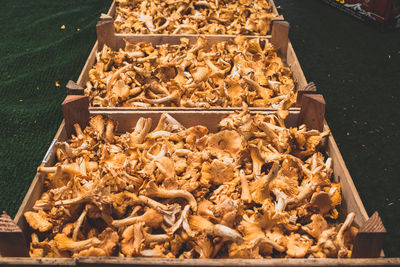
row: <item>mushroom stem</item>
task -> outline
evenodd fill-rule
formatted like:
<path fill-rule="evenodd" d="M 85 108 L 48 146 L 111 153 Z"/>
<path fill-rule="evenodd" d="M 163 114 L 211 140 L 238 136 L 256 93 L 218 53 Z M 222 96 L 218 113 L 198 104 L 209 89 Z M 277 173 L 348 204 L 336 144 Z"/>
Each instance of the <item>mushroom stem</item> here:
<path fill-rule="evenodd" d="M 133 243 L 134 251 L 134 255 L 139 255 L 142 248 L 142 245 L 144 241 L 143 227 L 144 223 L 142 222 L 138 223 L 133 226 L 134 239 Z"/>
<path fill-rule="evenodd" d="M 73 233 L 72 238 L 75 242 L 76 241 L 79 233 L 80 228 L 82 225 L 87 213 L 87 212 L 86 208 L 81 214 L 77 221 L 76 220 L 76 225 L 74 230 Z"/>
<path fill-rule="evenodd" d="M 204 232 L 211 236 L 217 236 L 221 237 L 226 238 L 234 242 L 240 244 L 244 242 L 243 238 L 240 234 L 240 233 L 235 230 L 223 225 L 219 224 L 214 224 L 203 217 L 195 215 L 191 215 L 189 222 L 193 229 Z"/>
<path fill-rule="evenodd" d="M 279 252 L 283 252 L 287 250 L 286 249 L 284 246 L 282 246 L 266 237 L 262 238 L 261 237 L 258 241 L 257 239 L 257 243 L 259 243 L 259 245 L 263 245 L 265 244 L 271 246 L 276 250 Z"/>
<path fill-rule="evenodd" d="M 330 157 L 326 160 L 325 165 L 326 169 L 330 169 L 332 166 L 332 158 Z"/>
<path fill-rule="evenodd" d="M 143 215 L 134 217 L 130 217 L 119 220 L 114 220 L 113 219 L 112 226 L 117 227 L 121 227 L 130 225 L 135 224 L 141 222 L 143 222 L 151 226 L 158 226 L 162 221 L 162 217 L 158 212 L 153 209 L 148 209 Z"/>
<path fill-rule="evenodd" d="M 170 239 L 170 236 L 166 234 L 159 234 L 155 235 L 147 233 L 148 232 L 143 231 L 144 238 L 147 245 L 148 244 L 154 242 L 159 243 L 167 241 Z"/>
<path fill-rule="evenodd" d="M 168 235 L 172 235 L 182 226 L 189 236 L 194 236 L 193 232 L 192 232 L 188 223 L 188 212 L 190 208 L 190 205 L 186 205 L 183 210 L 180 217 L 175 223 L 168 231 Z"/>
<path fill-rule="evenodd" d="M 196 1 L 198 2 L 194 2 L 194 6 L 201 6 L 209 8 L 211 8 L 210 4 L 206 1 Z"/>
<path fill-rule="evenodd" d="M 38 172 L 43 173 L 55 173 L 57 169 L 57 167 L 49 167 L 39 166 L 37 170 Z"/>
<path fill-rule="evenodd" d="M 183 198 L 187 200 L 189 204 L 193 211 L 197 211 L 197 202 L 191 193 L 185 190 L 167 190 L 162 188 L 158 188 L 154 182 L 155 181 L 150 181 L 146 187 L 143 191 L 144 194 L 151 197 L 170 198 Z"/>
<path fill-rule="evenodd" d="M 191 229 L 188 221 L 189 211 L 190 206 L 188 205 L 187 205 L 182 212 L 182 217 L 181 215 L 182 221 L 182 226 L 183 228 L 189 236 L 193 237 L 194 235 L 194 234 Z"/>
<path fill-rule="evenodd" d="M 143 98 L 142 101 L 146 103 L 155 104 L 161 104 L 166 102 L 173 101 L 177 100 L 179 95 L 177 91 L 174 91 L 174 92 L 162 98 L 157 99 L 153 99 Z"/>
<path fill-rule="evenodd" d="M 129 145 L 132 146 L 136 144 L 139 144 L 143 143 L 145 137 L 148 133 L 150 130 L 152 122 L 151 118 L 146 119 L 142 117 L 137 121 L 137 122 L 133 133 L 131 135 Z"/>
<path fill-rule="evenodd" d="M 167 94 L 168 96 L 169 92 L 168 89 L 162 86 L 159 82 L 153 81 L 152 80 L 148 86 L 149 89 L 153 92 L 157 94 Z"/>
<path fill-rule="evenodd" d="M 275 207 L 275 211 L 276 213 L 280 213 L 284 212 L 288 203 L 288 197 L 281 191 L 277 189 L 273 189 L 272 191 L 276 197 L 277 199 L 277 201 Z"/>
<path fill-rule="evenodd" d="M 117 78 L 118 80 L 118 78 L 122 73 L 126 71 L 130 68 L 131 68 L 131 64 L 129 64 L 121 68 L 114 72 L 107 82 L 106 85 L 108 90 L 110 90 L 112 85 Z"/>
<path fill-rule="evenodd" d="M 276 178 L 278 173 L 281 168 L 281 165 L 279 163 L 275 162 L 271 168 L 269 172 L 266 176 L 263 177 L 264 181 L 264 188 L 266 188 L 273 179 Z"/>
<path fill-rule="evenodd" d="M 259 95 L 265 100 L 269 100 L 270 98 L 270 96 L 267 91 L 268 89 L 261 86 L 256 82 L 251 79 L 247 78 L 248 77 L 243 77 L 243 80 L 251 87 L 257 91 L 258 95 Z"/>
<path fill-rule="evenodd" d="M 346 247 L 344 243 L 344 236 L 343 238 L 344 233 L 351 225 L 355 217 L 355 212 L 352 212 L 348 214 L 345 221 L 338 232 L 337 236 L 336 237 L 336 241 L 339 247 L 338 256 L 339 258 L 343 258 L 347 256 L 347 251 Z"/>
<path fill-rule="evenodd" d="M 165 23 L 161 26 L 160 26 L 153 30 L 154 29 L 149 29 L 150 31 L 156 33 L 154 32 L 158 32 L 162 30 L 163 30 L 169 26 L 170 22 L 171 21 L 167 19 Z"/>
<path fill-rule="evenodd" d="M 48 167 L 40 166 L 38 167 L 37 171 L 43 173 L 56 173 L 59 168 L 62 173 L 67 173 L 71 175 L 82 175 L 78 164 L 74 163 L 72 164 L 66 164 L 52 167 Z"/>
<path fill-rule="evenodd" d="M 57 245 L 57 248 L 62 251 L 68 250 L 69 251 L 75 252 L 92 247 L 101 243 L 99 239 L 95 237 L 80 241 L 74 241 L 66 236 L 63 232 L 62 234 L 57 234 L 54 238 L 55 241 Z"/>
<path fill-rule="evenodd" d="M 140 194 L 139 199 L 143 204 L 147 205 L 152 208 L 156 210 L 167 210 L 168 208 L 167 206 L 148 197 L 141 195 Z"/>
<path fill-rule="evenodd" d="M 177 34 L 180 30 L 185 29 L 190 29 L 196 32 L 197 33 L 198 33 L 198 29 L 193 25 L 181 24 L 176 26 L 175 25 L 175 29 L 172 34 Z"/>
<path fill-rule="evenodd" d="M 81 203 L 85 202 L 90 199 L 90 196 L 82 196 L 83 195 L 76 197 L 77 198 L 63 200 L 59 200 L 55 202 L 55 206 L 68 205 L 78 204 Z"/>
<path fill-rule="evenodd" d="M 249 203 L 251 203 L 252 200 L 250 190 L 249 192 L 249 188 L 248 181 L 244 172 L 244 170 L 240 170 L 240 177 L 242 189 L 241 198 L 244 202 Z"/>

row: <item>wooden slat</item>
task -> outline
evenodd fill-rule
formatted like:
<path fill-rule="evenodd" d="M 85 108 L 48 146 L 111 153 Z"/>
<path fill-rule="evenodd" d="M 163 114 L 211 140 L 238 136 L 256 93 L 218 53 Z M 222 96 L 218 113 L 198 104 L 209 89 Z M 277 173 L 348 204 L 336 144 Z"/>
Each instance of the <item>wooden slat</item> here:
<path fill-rule="evenodd" d="M 22 231 L 4 211 L 0 218 L 0 254 L 4 257 L 29 257 L 27 245 Z"/>
<path fill-rule="evenodd" d="M 44 189 L 43 187 L 44 185 L 43 177 L 41 175 L 37 174 L 36 174 L 33 180 L 17 213 L 14 219 L 14 221 L 21 229 L 25 234 L 28 230 L 28 226 L 24 217 L 24 213 L 27 211 L 32 210 L 32 208 L 37 200 L 40 199 L 42 193 Z"/>
<path fill-rule="evenodd" d="M 0 266 L 33 266 L 44 266 L 48 267 L 55 266 L 53 267 L 64 266 L 78 266 L 78 263 L 76 259 L 58 258 L 23 258 L 3 257 L 5 258 L 0 257 Z"/>
<path fill-rule="evenodd" d="M 68 95 L 62 104 L 62 108 L 65 121 L 65 125 L 67 136 L 69 136 L 74 133 L 74 129 L 73 124 L 78 123 L 83 130 L 85 128 L 89 119 L 89 100 L 87 96 L 73 95 Z"/>
<path fill-rule="evenodd" d="M 284 21 L 279 21 L 275 20 L 277 21 L 273 21 L 272 27 L 271 40 L 272 43 L 277 50 L 279 55 L 286 61 L 287 61 L 287 57 L 289 41 L 289 30 L 290 26 L 288 22 Z"/>
<path fill-rule="evenodd" d="M 109 257 L 103 258 L 89 257 L 75 259 L 55 258 L 5 258 L 0 258 L 0 265 L 5 266 L 129 266 L 189 266 L 233 266 L 237 267 L 262 266 L 277 266 L 281 267 L 308 266 L 312 267 L 335 266 L 364 266 L 368 267 L 383 266 L 400 266 L 400 258 L 388 258 L 366 259 L 269 259 L 259 260 L 237 259 L 216 259 L 212 260 L 202 259 L 170 259 L 148 258 L 127 258 Z"/>
<path fill-rule="evenodd" d="M 301 101 L 302 105 L 299 119 L 300 123 L 305 123 L 308 129 L 314 129 L 322 131 L 324 126 L 325 106 L 325 100 L 321 94 L 304 94 Z"/>
<path fill-rule="evenodd" d="M 298 93 L 300 93 L 305 89 L 307 85 L 307 81 L 305 77 L 304 73 L 301 67 L 298 59 L 296 55 L 293 47 L 290 41 L 289 41 L 287 53 L 287 64 L 291 70 L 293 74 L 293 78 L 295 82 L 296 88 L 298 91 Z"/>
<path fill-rule="evenodd" d="M 167 112 L 184 126 L 188 128 L 197 125 L 203 125 L 207 127 L 210 132 L 216 132 L 218 129 L 218 123 L 224 118 L 231 114 L 231 111 L 218 111 L 218 112 L 206 110 L 193 111 L 191 110 L 184 111 L 180 110 L 173 110 L 168 112 Z M 154 129 L 163 111 L 144 110 L 140 111 L 131 111 L 90 111 L 91 115 L 104 115 L 109 117 L 118 122 L 118 133 L 124 133 L 133 129 L 140 117 L 151 118 L 153 123 L 151 130 Z M 287 125 L 296 126 L 299 114 L 299 111 L 291 111 L 285 122 Z M 267 114 L 275 113 L 276 112 L 271 110 L 269 111 L 255 112 L 251 111 L 252 114 L 258 113 Z"/>
<path fill-rule="evenodd" d="M 356 213 L 356 218 L 355 216 L 354 223 L 360 228 L 369 218 L 361 199 L 356 188 L 349 172 L 343 159 L 335 140 L 332 135 L 329 135 L 327 142 L 325 146 L 326 152 L 328 156 L 332 158 L 333 166 L 333 170 L 334 178 L 335 182 L 340 182 L 343 197 L 342 199 L 341 210 L 348 212 L 352 211 Z M 330 130 L 325 120 L 324 127 L 324 131 Z M 340 218 L 344 221 L 346 214 Z"/>
<path fill-rule="evenodd" d="M 379 212 L 375 212 L 365 223 L 359 230 L 356 237 L 352 254 L 352 258 L 375 258 L 379 257 L 382 250 L 384 241 L 386 234 L 386 230 L 378 213 Z"/>
<path fill-rule="evenodd" d="M 339 259 L 316 259 L 318 258 L 310 259 L 262 259 L 258 260 L 244 259 L 172 259 L 150 258 L 121 258 L 114 257 L 110 258 L 105 258 L 101 260 L 94 258 L 81 258 L 77 261 L 79 266 L 158 266 L 240 266 L 244 267 L 255 266 L 277 266 L 281 267 L 288 266 L 311 266 L 315 267 L 330 266 L 398 266 L 400 263 L 400 259 Z"/>

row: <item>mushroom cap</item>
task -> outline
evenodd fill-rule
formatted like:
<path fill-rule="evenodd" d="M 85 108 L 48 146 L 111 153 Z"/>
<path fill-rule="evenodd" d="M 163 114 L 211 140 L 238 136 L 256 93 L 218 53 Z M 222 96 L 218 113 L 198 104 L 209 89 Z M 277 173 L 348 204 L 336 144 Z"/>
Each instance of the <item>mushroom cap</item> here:
<path fill-rule="evenodd" d="M 234 158 L 243 148 L 242 139 L 240 135 L 236 131 L 230 130 L 224 130 L 214 134 L 210 134 L 207 141 L 207 148 L 213 153 L 220 156 L 223 155 L 228 155 Z"/>
<path fill-rule="evenodd" d="M 311 217 L 312 222 L 302 227 L 302 229 L 315 238 L 318 239 L 324 230 L 328 229 L 328 225 L 326 221 L 322 215 L 320 214 L 313 214 Z"/>
<path fill-rule="evenodd" d="M 310 203 L 315 206 L 317 206 L 322 214 L 326 214 L 328 212 L 332 209 L 332 202 L 328 193 L 321 191 L 323 192 L 319 192 L 315 193 L 312 195 Z"/>
<path fill-rule="evenodd" d="M 39 230 L 40 232 L 44 232 L 48 231 L 52 229 L 53 225 L 49 220 L 48 216 L 47 215 L 44 211 L 40 210 L 37 212 L 28 211 L 24 213 L 25 220 L 26 219 L 29 226 L 36 230 Z"/>
<path fill-rule="evenodd" d="M 306 255 L 312 244 L 312 240 L 303 235 L 291 233 L 292 234 L 288 237 L 287 250 L 286 252 L 289 257 L 302 258 Z"/>
<path fill-rule="evenodd" d="M 209 171 L 210 173 L 211 182 L 216 185 L 220 185 L 230 181 L 234 178 L 235 172 L 235 165 L 229 162 L 225 162 L 217 159 L 214 159 L 211 163 Z"/>

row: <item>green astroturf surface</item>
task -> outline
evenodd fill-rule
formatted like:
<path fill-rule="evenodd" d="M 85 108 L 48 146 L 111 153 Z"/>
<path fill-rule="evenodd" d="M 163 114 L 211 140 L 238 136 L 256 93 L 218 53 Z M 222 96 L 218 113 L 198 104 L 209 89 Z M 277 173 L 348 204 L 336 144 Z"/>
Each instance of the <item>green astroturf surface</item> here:
<path fill-rule="evenodd" d="M 400 257 L 400 233 L 399 229 L 400 213 L 400 144 L 399 110 L 400 82 L 400 32 L 383 33 L 317 0 L 275 0 L 283 9 L 283 15 L 291 24 L 291 40 L 308 80 L 316 83 L 320 92 L 324 94 L 327 102 L 327 119 L 357 188 L 369 214 L 378 210 L 389 232 L 385 248 L 387 256 Z M 0 210 L 6 210 L 10 215 L 14 216 L 49 145 L 62 119 L 60 104 L 65 96 L 65 84 L 69 79 L 76 80 L 96 39 L 95 26 L 99 16 L 108 10 L 112 0 L 59 1 L 41 0 L 30 1 L 24 0 L 10 1 L 0 0 L 1 11 L 0 22 L 0 138 Z M 59 82 L 62 87 L 55 87 L 55 81 Z M 59 28 L 65 24 L 65 31 Z"/>

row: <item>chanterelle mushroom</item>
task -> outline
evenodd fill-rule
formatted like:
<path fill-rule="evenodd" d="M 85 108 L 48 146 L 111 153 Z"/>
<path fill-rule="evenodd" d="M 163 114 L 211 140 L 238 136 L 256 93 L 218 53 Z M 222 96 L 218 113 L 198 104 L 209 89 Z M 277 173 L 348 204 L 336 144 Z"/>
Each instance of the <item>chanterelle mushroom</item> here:
<path fill-rule="evenodd" d="M 91 118 L 87 127 L 83 130 L 76 124 L 76 134 L 69 140 L 56 145 L 57 163 L 50 167 L 38 167 L 45 177 L 45 190 L 32 209 L 24 214 L 31 231 L 30 256 L 35 257 L 126 256 L 193 258 L 224 258 L 315 257 L 350 257 L 354 238 L 357 230 L 352 224 L 356 213 L 349 213 L 344 223 L 339 224 L 337 207 L 341 202 L 340 184 L 333 182 L 332 159 L 325 159 L 318 146 L 329 132 L 307 131 L 304 126 L 287 128 L 283 119 L 285 111 L 276 115 L 252 114 L 246 109 L 233 113 L 219 122 L 219 131 L 211 132 L 206 127 L 198 125 L 186 128 L 168 114 L 163 114 L 152 132 L 152 119 L 140 118 L 132 131 L 116 136 L 117 123 L 109 118 L 98 115 Z M 150 46 L 143 46 L 143 53 L 130 52 L 127 56 L 137 60 L 146 56 L 154 57 L 155 50 Z M 225 62 L 207 63 L 217 72 L 213 74 L 220 78 Z M 247 44 L 252 54 L 260 54 L 261 45 L 256 41 Z M 196 49 L 200 51 L 206 43 L 198 42 Z M 121 72 L 112 77 L 121 77 L 128 75 Z M 108 81 L 110 88 L 116 85 L 115 81 Z M 169 66 L 168 59 L 163 59 L 165 67 Z M 162 88 L 152 88 L 156 92 L 162 92 Z M 165 70 L 167 76 L 174 70 Z M 153 21 L 155 29 L 160 25 Z"/>

